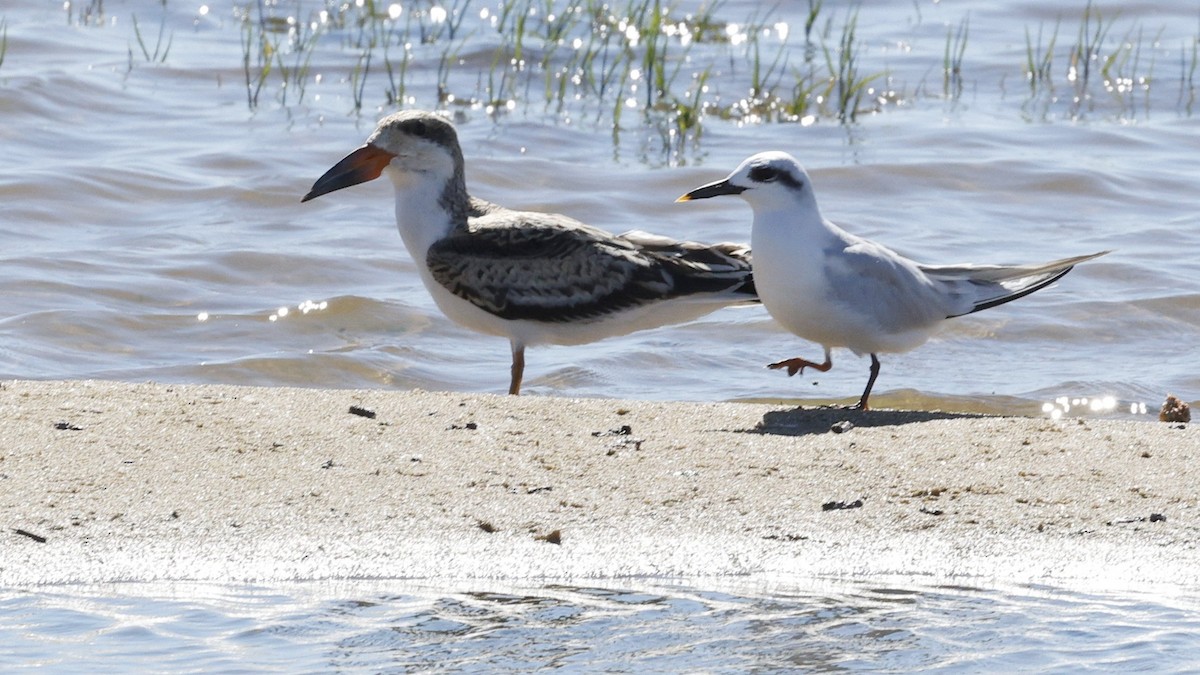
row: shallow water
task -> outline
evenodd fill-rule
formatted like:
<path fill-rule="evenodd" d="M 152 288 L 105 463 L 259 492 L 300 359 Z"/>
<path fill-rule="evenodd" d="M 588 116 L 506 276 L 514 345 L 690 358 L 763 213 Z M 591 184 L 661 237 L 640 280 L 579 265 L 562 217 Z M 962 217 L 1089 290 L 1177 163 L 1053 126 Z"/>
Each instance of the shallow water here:
<path fill-rule="evenodd" d="M 980 672 L 1001 670 L 1050 672 L 1117 671 L 1187 672 L 1200 665 L 1200 614 L 1195 596 L 1140 591 L 1115 593 L 1034 587 L 990 588 L 826 581 L 771 583 L 711 580 L 704 583 L 625 583 L 443 588 L 411 582 L 315 582 L 235 587 L 200 584 L 151 584 L 46 588 L 0 595 L 0 663 L 21 663 L 40 672 L 147 672 L 295 672 L 528 671 L 539 668 L 613 672 L 726 672 L 807 670 Z"/>
<path fill-rule="evenodd" d="M 1101 57 L 1115 53 L 1134 84 L 1133 94 L 1108 93 L 1098 84 L 1077 104 L 1067 83 L 1068 53 L 1077 38 L 1083 7 L 1009 2 L 970 12 L 946 2 L 862 7 L 857 25 L 862 73 L 887 74 L 871 83 L 882 103 L 847 125 L 826 113 L 794 123 L 754 123 L 705 118 L 700 136 L 670 136 L 660 118 L 625 109 L 615 135 L 608 103 L 569 98 L 560 110 L 531 89 L 494 114 L 478 99 L 499 39 L 475 13 L 499 5 L 472 5 L 456 41 L 414 45 L 405 77 L 407 107 L 437 107 L 438 64 L 451 45 L 458 57 L 447 77 L 474 193 L 514 207 L 560 211 L 615 232 L 634 227 L 701 240 L 748 240 L 750 212 L 738 199 L 675 205 L 682 191 L 722 176 L 752 151 L 779 148 L 798 155 L 812 173 L 826 216 L 927 262 L 1024 262 L 1113 248 L 1113 254 L 1077 269 L 1054 288 L 1002 308 L 950 322 L 938 337 L 912 354 L 885 356 L 877 403 L 1034 414 L 1051 398 L 1106 400 L 1122 415 L 1140 401 L 1153 411 L 1168 391 L 1188 398 L 1200 385 L 1194 363 L 1200 314 L 1200 264 L 1195 256 L 1200 193 L 1195 187 L 1200 125 L 1191 113 L 1190 53 L 1200 29 L 1195 11 L 1169 4 L 1097 10 L 1108 27 Z M 0 378 L 81 378 L 502 392 L 507 381 L 508 346 L 452 325 L 432 306 L 393 227 L 389 185 L 369 184 L 302 205 L 298 202 L 316 177 L 365 138 L 389 105 L 380 54 L 362 87 L 363 110 L 354 112 L 360 57 L 354 27 L 326 27 L 311 50 L 288 49 L 287 33 L 255 32 L 279 41 L 284 66 L 309 53 L 308 77 L 286 89 L 282 67 L 270 72 L 250 108 L 242 39 L 257 27 L 319 20 L 315 6 L 267 2 L 260 25 L 256 5 L 109 2 L 50 3 L 13 0 L 0 13 L 8 37 L 0 77 L 5 165 L 0 171 L 5 247 L 0 286 L 8 303 L 0 320 Z M 791 379 L 762 367 L 772 359 L 819 355 L 819 348 L 780 331 L 761 308 L 723 310 L 697 322 L 579 347 L 532 349 L 526 376 L 530 393 L 688 400 L 853 400 L 866 377 L 866 361 L 838 351 L 831 373 Z M 745 96 L 747 54 L 732 43 L 693 43 L 680 78 L 709 67 L 709 103 L 725 105 Z M 1041 47 L 1061 15 L 1053 68 L 1056 87 L 1031 91 L 1023 76 L 1027 28 Z M 764 59 L 787 58 L 776 70 L 814 68 L 801 64 L 803 12 L 770 17 L 791 26 L 786 51 L 775 23 L 759 40 Z M 942 67 L 948 36 L 970 19 L 959 88 L 943 86 Z M 847 14 L 826 9 L 815 30 L 834 48 Z M 754 2 L 723 3 L 716 18 L 733 23 L 760 14 Z M 402 13 L 392 31 L 415 21 Z"/>
<path fill-rule="evenodd" d="M 0 640 L 11 659 L 42 671 L 138 671 L 148 667 L 163 671 L 290 671 L 528 670 L 559 667 L 575 671 L 776 671 L 798 669 L 876 671 L 899 670 L 1151 670 L 1162 673 L 1195 669 L 1200 619 L 1194 596 L 1174 597 L 1142 592 L 1083 592 L 1034 587 L 989 590 L 965 586 L 886 585 L 822 581 L 803 585 L 734 583 L 511 586 L 453 590 L 418 584 L 362 581 L 229 587 L 198 584 L 63 587 L 5 594 L 0 601 Z"/>

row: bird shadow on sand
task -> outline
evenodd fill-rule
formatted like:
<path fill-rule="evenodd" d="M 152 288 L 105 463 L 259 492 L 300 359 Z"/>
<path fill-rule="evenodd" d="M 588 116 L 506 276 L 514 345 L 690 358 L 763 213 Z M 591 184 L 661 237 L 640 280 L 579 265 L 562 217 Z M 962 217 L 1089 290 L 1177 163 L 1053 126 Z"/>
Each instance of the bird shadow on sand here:
<path fill-rule="evenodd" d="M 880 409 L 865 411 L 833 406 L 819 406 L 773 411 L 765 413 L 761 422 L 755 428 L 745 430 L 746 433 L 797 436 L 844 432 L 856 427 L 884 427 L 951 419 L 975 419 L 995 417 L 987 414 L 934 411 L 920 411 Z"/>

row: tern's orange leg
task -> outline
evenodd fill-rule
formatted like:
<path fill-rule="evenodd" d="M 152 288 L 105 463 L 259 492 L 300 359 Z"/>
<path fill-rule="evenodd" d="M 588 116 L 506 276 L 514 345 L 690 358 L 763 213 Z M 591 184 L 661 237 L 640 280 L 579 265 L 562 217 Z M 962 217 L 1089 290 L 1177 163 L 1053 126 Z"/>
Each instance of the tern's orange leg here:
<path fill-rule="evenodd" d="M 832 367 L 830 349 L 825 350 L 825 358 L 824 362 L 820 364 L 797 357 L 769 364 L 767 367 L 771 369 L 781 369 L 786 368 L 789 376 L 793 376 L 803 372 L 804 368 L 810 367 L 821 372 L 827 372 Z"/>

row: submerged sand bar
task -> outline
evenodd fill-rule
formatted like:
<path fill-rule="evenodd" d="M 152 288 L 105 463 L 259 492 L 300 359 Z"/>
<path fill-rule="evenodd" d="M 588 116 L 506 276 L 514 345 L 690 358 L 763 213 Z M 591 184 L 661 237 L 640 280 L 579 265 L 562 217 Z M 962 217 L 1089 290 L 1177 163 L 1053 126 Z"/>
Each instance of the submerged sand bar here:
<path fill-rule="evenodd" d="M 234 581 L 347 578 L 510 579 L 742 575 L 849 576 L 895 574 L 1010 582 L 1169 583 L 1195 587 L 1200 581 L 1197 510 L 1200 439 L 1192 428 L 1155 422 L 987 417 L 930 412 L 803 410 L 748 403 L 678 403 L 443 393 L 115 383 L 9 381 L 0 391 L 0 585 L 169 579 Z M 843 420 L 854 425 L 840 434 L 830 428 Z"/>

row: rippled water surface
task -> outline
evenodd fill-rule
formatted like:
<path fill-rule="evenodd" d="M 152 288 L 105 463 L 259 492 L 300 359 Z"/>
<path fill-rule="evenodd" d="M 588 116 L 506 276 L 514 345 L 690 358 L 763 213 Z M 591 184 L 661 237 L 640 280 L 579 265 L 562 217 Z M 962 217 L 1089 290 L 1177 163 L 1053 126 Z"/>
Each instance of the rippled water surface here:
<path fill-rule="evenodd" d="M 428 670 L 527 671 L 537 668 L 616 672 L 773 672 L 797 669 L 871 671 L 1001 671 L 1078 672 L 1082 670 L 1184 672 L 1200 667 L 1200 618 L 1196 597 L 1141 592 L 1113 594 L 1030 587 L 991 589 L 955 586 L 896 586 L 841 582 L 760 585 L 719 581 L 712 584 L 557 585 L 449 590 L 400 582 L 299 583 L 273 586 L 216 587 L 198 584 L 138 584 L 121 586 L 52 588 L 0 595 L 0 663 L 21 661 L 41 672 L 120 672 L 154 670 L 181 672 L 399 672 Z"/>
<path fill-rule="evenodd" d="M 503 391 L 510 357 L 505 341 L 469 333 L 441 317 L 422 287 L 392 223 L 390 186 L 375 182 L 300 205 L 313 179 L 365 139 L 378 117 L 399 106 L 446 109 L 458 122 L 473 193 L 511 206 L 559 211 L 613 231 L 635 227 L 702 240 L 748 240 L 750 214 L 740 199 L 675 205 L 682 191 L 722 176 L 753 150 L 788 149 L 810 169 L 826 216 L 927 262 L 1025 262 L 1108 249 L 1115 253 L 1076 270 L 1053 289 L 992 311 L 953 321 L 935 340 L 911 354 L 885 357 L 878 403 L 1037 413 L 1053 397 L 1108 399 L 1120 413 L 1139 401 L 1154 409 L 1168 391 L 1189 398 L 1200 386 L 1194 367 L 1200 300 L 1197 168 L 1200 125 L 1193 113 L 1198 13 L 1184 2 L 1118 7 L 1096 2 L 1086 24 L 1084 4 L 1006 2 L 968 10 L 953 3 L 899 2 L 859 7 L 852 42 L 863 93 L 855 119 L 839 120 L 828 77 L 853 14 L 844 7 L 824 7 L 805 43 L 803 3 L 767 15 L 752 2 L 720 3 L 707 34 L 685 22 L 699 3 L 679 3 L 680 26 L 661 39 L 671 96 L 646 113 L 643 96 L 656 71 L 643 63 L 579 66 L 583 50 L 615 61 L 626 47 L 644 52 L 648 37 L 626 31 L 602 55 L 578 25 L 559 43 L 546 41 L 553 23 L 537 3 L 508 3 L 528 20 L 521 60 L 511 65 L 513 14 L 496 2 L 393 5 L 394 18 L 364 22 L 353 4 L 10 0 L 0 11 L 5 40 L 0 72 L 2 230 L 0 376 Z M 820 351 L 777 328 L 761 308 L 720 311 L 699 322 L 578 347 L 532 349 L 526 376 L 530 393 L 693 400 L 853 399 L 866 377 L 867 362 L 840 351 L 830 374 L 791 379 L 762 368 L 770 360 Z M 792 115 L 749 94 L 755 80 L 782 99 L 820 83 L 829 95 Z M 602 95 L 570 82 L 579 71 L 613 78 Z M 692 101 L 704 103 L 695 128 L 682 116 Z M 1092 59 L 1072 58 L 1078 44 L 1093 44 Z M 1030 85 L 1030 61 L 1047 73 Z"/>

